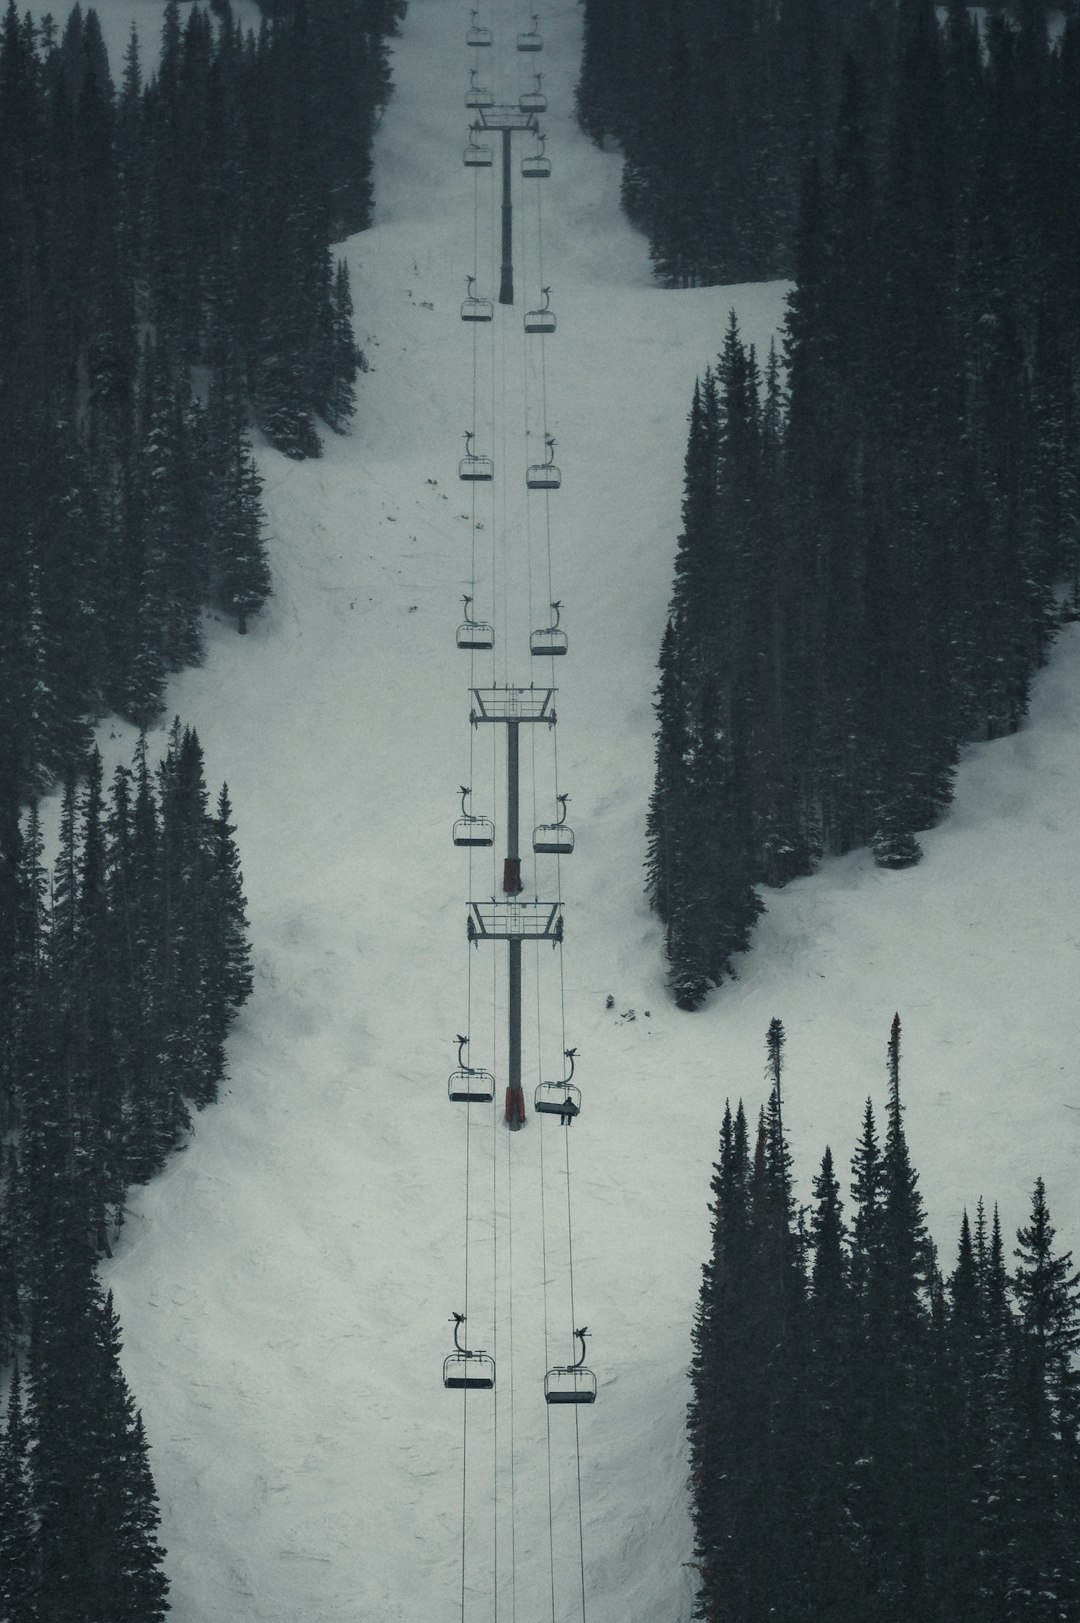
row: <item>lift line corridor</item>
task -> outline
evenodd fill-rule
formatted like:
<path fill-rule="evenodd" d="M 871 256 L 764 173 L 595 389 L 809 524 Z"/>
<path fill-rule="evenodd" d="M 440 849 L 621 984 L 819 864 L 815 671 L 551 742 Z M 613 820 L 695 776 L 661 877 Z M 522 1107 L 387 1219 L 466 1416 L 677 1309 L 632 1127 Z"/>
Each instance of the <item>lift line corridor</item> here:
<path fill-rule="evenodd" d="M 473 257 L 459 314 L 472 348 L 472 401 L 457 473 L 471 501 L 468 584 L 455 642 L 470 657 L 468 782 L 459 786 L 460 814 L 452 825 L 452 844 L 468 853 L 466 1017 L 447 1091 L 452 1107 L 465 1111 L 463 1303 L 452 1312 L 453 1348 L 443 1362 L 443 1385 L 462 1399 L 460 1617 L 498 1615 L 502 1596 L 504 1619 L 517 1623 L 515 1401 L 521 1403 L 513 1367 L 513 1136 L 528 1123 L 524 1080 L 523 983 L 532 974 L 536 1019 L 532 1108 L 539 1127 L 541 1278 L 546 1376 L 535 1398 L 546 1405 L 549 1597 L 528 1596 L 526 1623 L 538 1623 L 541 1603 L 556 1623 L 556 1573 L 572 1563 L 583 1623 L 586 1611 L 579 1414 L 597 1398 L 596 1374 L 585 1365 L 588 1329 L 575 1321 L 569 1129 L 582 1111 L 582 1094 L 574 1079 L 577 1050 L 567 1046 L 563 962 L 562 862 L 576 847 L 558 777 L 555 660 L 567 656 L 569 641 L 553 591 L 552 496 L 563 483 L 548 422 L 546 344 L 558 327 L 543 269 L 543 185 L 553 174 L 539 120 L 546 110 L 539 15 L 514 29 L 502 15 L 510 0 L 491 0 L 471 12 L 464 38 L 471 66 L 464 101 L 470 124 L 462 162 L 473 178 Z M 470 1472 L 469 1396 L 489 1393 L 496 1407 L 491 1455 L 492 1562 L 469 1553 L 477 1495 Z M 576 1549 L 556 1537 L 551 1414 L 572 1407 L 577 1507 Z M 493 1348 L 472 1347 L 469 1332 L 470 1255 L 481 1220 L 491 1237 L 490 1319 Z M 476 1212 L 473 1112 L 483 1109 L 491 1131 L 491 1225 Z M 565 1214 L 545 1210 L 544 1120 L 561 1129 Z M 509 1400 L 509 1556 L 500 1547 L 499 1411 L 503 1385 Z M 561 1280 L 571 1322 L 556 1334 L 571 1350 L 562 1364 L 550 1358 L 548 1293 L 553 1277 Z M 532 792 L 532 848 L 522 856 L 523 753 Z M 493 1119 L 498 1098 L 496 1049 L 502 1024 L 506 1070 L 501 1124 Z M 495 1368 L 500 1315 L 506 1326 L 508 1377 L 500 1381 Z M 547 595 L 550 624 L 535 625 L 534 587 Z M 511 437 L 517 424 L 524 427 L 524 453 L 515 473 Z M 504 1208 L 497 1208 L 498 1158 L 506 1154 Z M 539 956 L 547 947 L 556 955 L 555 991 Z M 545 680 L 521 682 L 518 652 Z M 515 316 L 515 248 L 518 277 L 526 308 Z M 544 1061 L 558 1030 L 559 1065 Z M 499 990 L 500 944 L 506 943 L 505 980 Z M 533 895 L 527 897 L 524 870 L 531 856 Z M 480 964 L 491 947 L 491 984 Z M 480 873 L 489 852 L 490 892 Z M 497 301 L 483 285 L 498 276 Z"/>

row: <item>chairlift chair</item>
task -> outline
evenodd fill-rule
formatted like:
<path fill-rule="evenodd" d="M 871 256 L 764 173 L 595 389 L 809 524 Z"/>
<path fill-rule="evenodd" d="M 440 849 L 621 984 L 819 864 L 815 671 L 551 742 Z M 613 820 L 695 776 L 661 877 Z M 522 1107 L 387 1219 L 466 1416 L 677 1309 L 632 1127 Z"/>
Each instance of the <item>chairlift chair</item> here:
<path fill-rule="evenodd" d="M 457 1038 L 458 1046 L 458 1066 L 451 1074 L 448 1081 L 448 1096 L 451 1102 L 489 1103 L 493 1101 L 495 1089 L 494 1077 L 487 1069 L 467 1065 L 464 1060 L 464 1050 L 468 1043 L 468 1038 L 459 1034 Z"/>
<path fill-rule="evenodd" d="M 557 1081 L 543 1081 L 537 1086 L 534 1097 L 534 1109 L 536 1113 L 558 1115 L 562 1124 L 568 1127 L 581 1110 L 581 1091 L 572 1082 L 576 1049 L 566 1049 L 565 1056 L 570 1062 L 570 1068 L 566 1077 Z"/>
<path fill-rule="evenodd" d="M 585 1349 L 585 1339 L 588 1334 L 587 1326 L 573 1332 L 581 1342 L 581 1356 L 575 1363 L 553 1368 L 547 1372 L 544 1382 L 545 1401 L 549 1404 L 590 1404 L 595 1402 L 597 1393 L 596 1375 L 584 1365 Z"/>
<path fill-rule="evenodd" d="M 479 11 L 474 9 L 471 13 L 471 23 L 466 36 L 466 43 L 468 48 L 490 48 L 493 44 L 493 33 L 491 29 L 478 23 Z"/>
<path fill-rule="evenodd" d="M 466 456 L 459 461 L 459 480 L 475 482 L 489 482 L 493 481 L 494 467 L 491 457 L 473 454 L 471 447 L 474 435 L 471 431 L 465 431 L 466 449 Z"/>
<path fill-rule="evenodd" d="M 561 487 L 561 471 L 554 463 L 554 453 L 555 439 L 550 435 L 545 435 L 545 463 L 528 466 L 526 476 L 527 489 L 535 490 L 555 490 Z"/>
<path fill-rule="evenodd" d="M 565 793 L 556 797 L 562 809 L 558 818 L 554 823 L 542 824 L 535 827 L 533 833 L 533 850 L 535 854 L 552 854 L 562 856 L 572 854 L 574 847 L 574 832 L 566 823 L 566 805 L 568 797 Z"/>
<path fill-rule="evenodd" d="M 465 802 L 472 791 L 466 786 L 461 786 L 461 815 L 453 824 L 453 844 L 458 847 L 492 847 L 494 843 L 494 824 L 489 818 L 467 812 Z"/>
<path fill-rule="evenodd" d="M 547 111 L 547 99 L 541 88 L 542 80 L 542 75 L 538 72 L 535 76 L 535 89 L 524 92 L 519 96 L 519 109 L 524 113 L 539 114 Z"/>
<path fill-rule="evenodd" d="M 463 153 L 463 160 L 466 167 L 483 168 L 493 167 L 494 157 L 493 149 L 485 143 L 477 142 L 475 136 L 477 126 L 470 126 L 469 142 Z"/>
<path fill-rule="evenodd" d="M 542 37 L 538 31 L 538 14 L 532 14 L 532 28 L 518 34 L 516 45 L 517 51 L 524 53 L 532 53 L 541 51 L 543 47 Z"/>
<path fill-rule="evenodd" d="M 475 277 L 468 275 L 467 280 L 467 296 L 461 307 L 461 320 L 468 322 L 492 322 L 494 310 L 492 301 L 475 295 Z"/>
<path fill-rule="evenodd" d="M 524 329 L 527 334 L 551 335 L 556 329 L 556 314 L 550 308 L 550 287 L 545 287 L 541 289 L 543 305 L 535 310 L 527 310 L 524 317 Z"/>
<path fill-rule="evenodd" d="M 494 103 L 494 97 L 490 88 L 477 82 L 477 69 L 470 69 L 470 85 L 465 97 L 465 104 L 467 108 L 474 110 L 481 110 L 491 108 Z"/>
<path fill-rule="evenodd" d="M 534 630 L 530 636 L 530 654 L 539 657 L 554 657 L 566 655 L 568 650 L 568 636 L 560 627 L 559 622 L 561 602 L 553 602 L 551 606 L 554 612 L 554 620 L 551 626 Z"/>
<path fill-rule="evenodd" d="M 533 154 L 526 154 L 521 161 L 521 174 L 523 178 L 549 178 L 552 171 L 551 160 L 546 156 L 544 150 L 546 137 L 542 132 L 538 134 L 539 150 Z"/>
<path fill-rule="evenodd" d="M 465 1315 L 454 1312 L 451 1319 L 455 1326 L 454 1333 L 455 1352 L 447 1356 L 443 1365 L 443 1385 L 449 1389 L 463 1389 L 492 1390 L 495 1385 L 495 1364 L 493 1359 L 482 1350 L 473 1351 L 461 1346 L 459 1335 L 460 1328 L 465 1322 Z"/>
<path fill-rule="evenodd" d="M 457 629 L 456 638 L 457 648 L 468 651 L 489 650 L 494 647 L 495 637 L 494 627 L 486 622 L 475 620 L 470 616 L 469 606 L 474 599 L 466 593 L 463 597 L 464 607 L 464 619 Z"/>

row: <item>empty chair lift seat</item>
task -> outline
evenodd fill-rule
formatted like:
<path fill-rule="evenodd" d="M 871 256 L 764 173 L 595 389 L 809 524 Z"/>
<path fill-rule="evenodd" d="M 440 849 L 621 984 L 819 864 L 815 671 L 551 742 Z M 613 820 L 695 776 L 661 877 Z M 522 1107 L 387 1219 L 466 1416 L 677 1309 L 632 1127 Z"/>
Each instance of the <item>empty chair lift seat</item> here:
<path fill-rule="evenodd" d="M 575 1363 L 556 1367 L 548 1371 L 545 1377 L 544 1388 L 545 1401 L 549 1404 L 590 1404 L 595 1402 L 597 1391 L 596 1377 L 592 1371 L 584 1366 L 586 1328 L 574 1331 L 574 1335 L 581 1341 L 581 1356 Z"/>
<path fill-rule="evenodd" d="M 495 1361 L 484 1352 L 463 1351 L 446 1356 L 443 1368 L 443 1385 L 449 1389 L 465 1389 L 492 1390 L 495 1385 Z"/>
<path fill-rule="evenodd" d="M 470 132 L 470 140 L 463 153 L 463 160 L 466 167 L 483 168 L 493 167 L 494 159 L 493 149 L 485 143 L 479 142 L 475 139 L 475 126 Z"/>
<path fill-rule="evenodd" d="M 561 606 L 561 602 L 553 602 L 551 606 L 554 612 L 554 621 L 549 627 L 535 629 L 530 636 L 530 653 L 537 657 L 553 657 L 566 655 L 568 648 L 568 634 L 560 628 L 559 622 Z"/>
<path fill-rule="evenodd" d="M 465 1066 L 453 1071 L 448 1082 L 448 1096 L 451 1102 L 490 1103 L 494 1100 L 495 1084 L 493 1075 L 485 1069 Z"/>
<path fill-rule="evenodd" d="M 545 136 L 541 133 L 538 137 L 539 145 L 539 150 L 532 154 L 526 154 L 521 161 L 521 174 L 523 178 L 550 178 L 552 170 L 551 160 L 544 154 Z"/>
<path fill-rule="evenodd" d="M 543 47 L 542 37 L 538 31 L 538 14 L 533 14 L 532 19 L 532 28 L 518 34 L 516 45 L 518 51 L 524 53 L 535 53 L 541 51 Z"/>
<path fill-rule="evenodd" d="M 451 1102 L 469 1102 L 490 1103 L 494 1097 L 494 1078 L 485 1068 L 468 1066 L 464 1060 L 464 1050 L 468 1045 L 469 1037 L 459 1034 L 456 1039 L 458 1044 L 458 1067 L 451 1073 L 448 1083 L 448 1095 Z M 455 1329 L 455 1345 L 457 1345 L 457 1333 Z"/>
<path fill-rule="evenodd" d="M 525 113 L 539 114 L 547 111 L 547 99 L 541 87 L 542 81 L 542 75 L 538 74 L 535 77 L 535 86 L 533 90 L 524 92 L 519 96 L 519 109 Z"/>
<path fill-rule="evenodd" d="M 470 85 L 465 97 L 465 104 L 467 108 L 474 110 L 483 110 L 492 107 L 494 102 L 493 94 L 490 88 L 478 82 L 476 70 L 472 69 L 470 73 Z"/>
<path fill-rule="evenodd" d="M 495 637 L 494 627 L 490 623 L 473 619 L 468 611 L 472 598 L 466 594 L 464 598 L 464 619 L 457 629 L 456 640 L 458 648 L 469 651 L 488 650 L 494 647 Z"/>
<path fill-rule="evenodd" d="M 469 786 L 460 786 L 461 800 L 461 815 L 455 822 L 453 828 L 453 842 L 456 847 L 491 847 L 494 843 L 494 824 L 489 818 L 469 813 L 466 807 L 466 802 L 471 793 Z M 463 1065 L 462 1051 L 459 1050 L 459 1066 Z M 468 1040 L 458 1037 L 459 1044 Z"/>
<path fill-rule="evenodd" d="M 533 850 L 535 854 L 569 855 L 574 850 L 574 835 L 572 830 L 566 823 L 566 807 L 568 795 L 563 794 L 556 797 L 561 809 L 558 819 L 553 823 L 537 825 L 533 832 Z"/>
<path fill-rule="evenodd" d="M 545 286 L 542 290 L 543 303 L 539 308 L 526 311 L 524 318 L 524 329 L 527 334 L 551 335 L 556 329 L 556 315 L 550 308 L 550 288 Z"/>
<path fill-rule="evenodd" d="M 574 1366 L 555 1367 L 546 1373 L 544 1385 L 545 1401 L 549 1404 L 591 1404 L 596 1401 L 597 1385 L 595 1374 L 589 1368 Z"/>
<path fill-rule="evenodd" d="M 482 816 L 467 814 L 454 822 L 453 829 L 453 843 L 456 847 L 479 848 L 491 848 L 494 844 L 495 829 L 492 820 Z"/>
<path fill-rule="evenodd" d="M 452 1316 L 454 1324 L 454 1339 L 455 1351 L 443 1361 L 443 1386 L 450 1389 L 493 1389 L 495 1385 L 495 1361 L 482 1350 L 474 1351 L 462 1346 L 460 1339 L 460 1331 L 465 1322 L 465 1315 L 454 1312 Z"/>
<path fill-rule="evenodd" d="M 527 468 L 526 479 L 527 488 L 534 490 L 555 490 L 561 487 L 561 470 L 554 464 L 554 452 L 555 442 L 553 436 L 545 435 L 546 457 L 544 463 L 531 465 Z"/>
<path fill-rule="evenodd" d="M 574 831 L 564 823 L 560 823 L 538 825 L 533 832 L 533 848 L 534 854 L 542 855 L 551 854 L 562 856 L 570 855 L 574 849 Z"/>
<path fill-rule="evenodd" d="M 494 476 L 494 466 L 491 457 L 474 454 L 471 447 L 474 436 L 470 431 L 465 431 L 466 455 L 459 462 L 459 480 L 475 482 L 491 482 Z"/>
<path fill-rule="evenodd" d="M 468 48 L 490 48 L 493 44 L 493 33 L 491 29 L 478 23 L 479 12 L 474 9 L 471 13 L 471 23 L 466 36 L 466 43 Z"/>
<path fill-rule="evenodd" d="M 468 287 L 467 296 L 461 307 L 461 320 L 468 322 L 492 322 L 494 313 L 493 302 L 488 299 L 477 297 L 474 292 L 475 280 L 471 275 L 468 279 Z"/>

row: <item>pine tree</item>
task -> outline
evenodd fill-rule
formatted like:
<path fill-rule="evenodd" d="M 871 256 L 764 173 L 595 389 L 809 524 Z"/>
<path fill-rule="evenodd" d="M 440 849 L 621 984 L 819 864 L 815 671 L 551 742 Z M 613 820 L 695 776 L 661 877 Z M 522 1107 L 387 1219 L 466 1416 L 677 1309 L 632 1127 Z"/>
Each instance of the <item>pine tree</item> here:
<path fill-rule="evenodd" d="M 38 1623 L 37 1536 L 31 1505 L 31 1489 L 29 1465 L 29 1442 L 24 1411 L 21 1365 L 15 1360 L 8 1391 L 6 1422 L 0 1444 L 0 1623 Z"/>
<path fill-rule="evenodd" d="M 1034 1187 L 1030 1222 L 1018 1230 L 1013 1291 L 1017 1302 L 1019 1335 L 1015 1371 L 1019 1423 L 1014 1461 L 1013 1569 L 1010 1590 L 1011 1613 L 1018 1618 L 1048 1620 L 1067 1616 L 1080 1602 L 1080 1568 L 1075 1539 L 1076 1518 L 1080 1507 L 1080 1375 L 1075 1360 L 1080 1344 L 1080 1273 L 1073 1272 L 1071 1253 L 1054 1254 L 1054 1233 L 1042 1178 Z"/>

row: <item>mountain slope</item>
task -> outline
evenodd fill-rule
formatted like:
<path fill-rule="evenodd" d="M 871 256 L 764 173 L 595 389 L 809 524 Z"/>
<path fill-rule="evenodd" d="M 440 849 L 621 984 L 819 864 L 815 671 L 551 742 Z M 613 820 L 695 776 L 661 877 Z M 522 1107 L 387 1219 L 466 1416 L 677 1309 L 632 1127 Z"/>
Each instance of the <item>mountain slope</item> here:
<path fill-rule="evenodd" d="M 306 465 L 262 452 L 276 582 L 270 609 L 246 639 L 216 627 L 205 665 L 174 682 L 168 704 L 200 731 L 210 782 L 230 778 L 257 957 L 257 990 L 231 1045 L 232 1086 L 161 1179 L 137 1193 L 109 1279 L 126 1329 L 125 1368 L 147 1418 L 177 1623 L 313 1623 L 458 1614 L 461 1604 L 461 1404 L 439 1385 L 451 1310 L 461 1306 L 464 1119 L 444 1098 L 466 1001 L 465 868 L 447 836 L 470 765 L 466 660 L 452 636 L 469 573 L 469 515 L 455 467 L 470 414 L 471 352 L 457 313 L 472 255 L 472 181 L 463 169 L 466 7 L 412 0 L 393 62 L 397 90 L 378 136 L 375 229 L 347 243 L 360 341 L 371 356 L 355 432 Z M 956 807 L 912 873 L 885 874 L 857 854 L 775 895 L 738 980 L 688 1018 L 665 999 L 659 932 L 641 898 L 644 811 L 652 774 L 651 693 L 679 520 L 681 462 L 692 382 L 718 350 L 729 306 L 761 351 L 784 313 L 781 286 L 661 292 L 649 287 L 646 249 L 618 216 L 618 159 L 588 147 L 571 123 L 580 8 L 563 0 L 542 18 L 552 179 L 544 195 L 544 248 L 560 329 L 547 348 L 548 405 L 566 485 L 553 505 L 554 580 L 572 645 L 560 682 L 560 785 L 570 792 L 580 849 L 565 867 L 567 1039 L 578 1047 L 585 1110 L 572 1131 L 576 1307 L 601 1384 L 597 1407 L 581 1416 L 585 1569 L 591 1623 L 686 1623 L 693 1593 L 682 1430 L 691 1316 L 708 1234 L 708 1177 L 725 1096 L 762 1099 L 765 1027 L 775 1013 L 788 1028 L 787 1121 L 803 1198 L 826 1141 L 846 1164 L 867 1092 L 882 1098 L 888 1022 L 901 1010 L 908 1136 L 946 1263 L 964 1203 L 997 1198 L 1010 1233 L 1023 1218 L 1035 1173 L 1044 1173 L 1061 1244 L 1080 1247 L 1077 977 L 1080 905 L 1074 824 L 1080 775 L 1080 638 L 1070 631 L 1039 685 L 1031 722 L 1017 737 L 972 750 L 960 771 Z M 472 1399 L 466 1618 L 488 1615 L 496 1541 L 504 1617 L 579 1617 L 576 1481 L 569 1426 L 554 1428 L 555 1605 L 550 1595 L 539 1208 L 542 1175 L 550 1236 L 557 1236 L 559 1129 L 517 1134 L 476 1124 L 472 1164 L 491 1180 L 494 1229 L 474 1202 L 476 1324 L 486 1308 L 476 1279 L 495 1276 L 505 1296 L 513 1218 L 515 1322 L 499 1321 L 500 1423 Z M 547 1267 L 564 1357 L 566 1271 L 556 1249 Z M 500 1464 L 497 1519 L 486 1472 L 496 1449 Z M 503 35 L 526 20 L 498 6 Z M 519 1468 L 508 1478 L 510 1425 Z"/>

